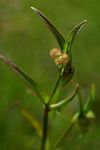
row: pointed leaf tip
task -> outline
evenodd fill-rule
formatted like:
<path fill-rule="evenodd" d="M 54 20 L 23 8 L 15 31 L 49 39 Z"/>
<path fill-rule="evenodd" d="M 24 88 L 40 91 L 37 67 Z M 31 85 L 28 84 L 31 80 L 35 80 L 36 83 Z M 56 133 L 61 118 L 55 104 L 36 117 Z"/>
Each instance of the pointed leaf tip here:
<path fill-rule="evenodd" d="M 85 20 L 81 22 L 73 28 L 69 34 L 68 33 L 67 39 L 64 45 L 64 52 L 68 53 L 68 55 L 69 53 L 71 57 L 71 47 L 75 37 L 77 34 L 81 29 L 83 27 L 87 20 Z"/>
<path fill-rule="evenodd" d="M 28 85 L 34 92 L 43 102 L 44 103 L 48 100 L 48 96 L 37 83 L 38 82 L 36 82 L 20 68 L 10 60 L 6 58 L 6 57 L 1 54 L 0 55 L 0 59 L 6 64 L 15 72 L 16 72 L 18 76 L 19 76 L 26 81 Z"/>
<path fill-rule="evenodd" d="M 95 84 L 93 83 L 91 84 L 90 93 L 88 97 L 87 102 L 88 103 L 86 103 L 84 108 L 85 110 L 85 112 L 87 112 L 91 110 L 92 109 L 95 97 Z"/>
<path fill-rule="evenodd" d="M 65 41 L 64 37 L 62 35 L 51 21 L 40 11 L 36 8 L 35 7 L 31 7 L 32 10 L 41 18 L 48 27 L 53 34 L 57 41 L 61 49 L 62 51 L 64 46 Z"/>
<path fill-rule="evenodd" d="M 38 11 L 36 8 L 31 6 L 31 9 L 35 11 Z"/>
<path fill-rule="evenodd" d="M 34 9 L 36 8 L 32 6 L 29 8 Z"/>

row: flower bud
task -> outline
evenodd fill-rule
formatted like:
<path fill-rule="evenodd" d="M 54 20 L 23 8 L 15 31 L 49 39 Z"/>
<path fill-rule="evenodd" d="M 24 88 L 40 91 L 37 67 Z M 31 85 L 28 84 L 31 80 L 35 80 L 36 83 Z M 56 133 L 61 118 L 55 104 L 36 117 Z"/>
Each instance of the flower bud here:
<path fill-rule="evenodd" d="M 62 58 L 60 57 L 55 59 L 55 64 L 58 65 L 62 64 Z"/>
<path fill-rule="evenodd" d="M 53 48 L 50 52 L 50 57 L 52 58 L 56 58 L 56 57 L 61 55 L 61 51 L 57 48 Z"/>
<path fill-rule="evenodd" d="M 67 64 L 68 62 L 68 55 L 66 53 L 62 53 L 61 57 L 62 55 L 62 58 L 63 64 Z"/>

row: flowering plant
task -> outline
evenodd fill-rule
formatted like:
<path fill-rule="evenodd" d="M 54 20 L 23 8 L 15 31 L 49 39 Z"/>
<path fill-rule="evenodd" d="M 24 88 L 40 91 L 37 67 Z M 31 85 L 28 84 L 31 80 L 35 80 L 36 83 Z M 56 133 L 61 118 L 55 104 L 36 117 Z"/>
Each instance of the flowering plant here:
<path fill-rule="evenodd" d="M 55 95 L 59 86 L 60 82 L 62 82 L 62 86 L 66 86 L 70 81 L 73 77 L 74 73 L 74 66 L 72 60 L 72 44 L 77 34 L 83 26 L 85 24 L 86 20 L 83 21 L 74 27 L 68 35 L 66 40 L 63 36 L 49 19 L 37 9 L 33 7 L 31 7 L 34 12 L 42 19 L 51 31 L 56 39 L 58 43 L 60 48 L 53 48 L 50 52 L 50 56 L 54 61 L 57 68 L 59 72 L 59 76 L 56 82 L 52 92 L 50 96 L 41 88 L 37 82 L 36 82 L 27 74 L 20 68 L 10 60 L 5 57 L 4 55 L 0 54 L 0 59 L 6 64 L 22 78 L 26 81 L 28 85 L 34 92 L 42 102 L 44 107 L 43 108 L 43 127 L 41 128 L 38 122 L 29 114 L 27 110 L 23 109 L 19 104 L 16 105 L 19 109 L 24 115 L 32 124 L 33 126 L 37 131 L 38 135 L 42 137 L 41 148 L 41 150 L 54 149 L 60 148 L 64 139 L 70 132 L 75 124 L 78 123 L 83 133 L 87 132 L 90 124 L 90 120 L 95 117 L 94 113 L 93 113 L 92 109 L 94 98 L 95 93 L 94 84 L 92 83 L 88 99 L 87 100 L 86 104 L 83 104 L 83 102 L 80 87 L 78 83 L 76 83 L 76 86 L 71 95 L 64 99 L 57 102 L 56 103 L 52 102 Z M 53 110 L 57 110 L 66 105 L 70 103 L 76 96 L 78 96 L 79 104 L 80 107 L 79 111 L 74 114 L 70 122 L 69 121 L 69 125 L 63 132 L 61 136 L 61 133 L 57 141 L 55 141 L 53 145 L 51 144 L 50 143 L 49 137 L 47 136 L 48 126 L 49 113 Z"/>

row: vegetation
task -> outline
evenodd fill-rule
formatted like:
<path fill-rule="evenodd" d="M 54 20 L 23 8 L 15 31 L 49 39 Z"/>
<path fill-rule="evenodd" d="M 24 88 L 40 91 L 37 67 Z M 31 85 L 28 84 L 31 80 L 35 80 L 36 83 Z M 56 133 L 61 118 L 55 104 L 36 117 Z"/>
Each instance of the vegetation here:
<path fill-rule="evenodd" d="M 83 26 L 85 24 L 86 20 L 83 21 L 74 27 L 69 33 L 66 39 L 64 37 L 48 18 L 37 9 L 33 7 L 31 7 L 34 12 L 42 19 L 51 31 L 56 39 L 59 45 L 60 49 L 59 48 L 55 48 L 51 49 L 50 53 L 50 57 L 54 60 L 56 66 L 59 74 L 56 82 L 50 95 L 45 92 L 40 86 L 37 82 L 36 82 L 26 73 L 14 63 L 3 55 L 4 54 L 0 54 L 0 59 L 6 64 L 22 78 L 27 84 L 31 89 L 35 95 L 36 96 L 41 100 L 40 102 L 43 107 L 42 106 L 43 112 L 43 126 L 41 126 L 41 123 L 30 114 L 28 110 L 23 108 L 20 104 L 21 103 L 16 103 L 16 106 L 25 117 L 29 120 L 39 137 L 40 137 L 41 145 L 40 149 L 42 150 L 55 149 L 61 148 L 62 150 L 62 147 L 67 148 L 63 143 L 68 136 L 72 129 L 73 129 L 74 125 L 78 124 L 81 130 L 81 133 L 87 133 L 90 126 L 91 121 L 95 116 L 92 110 L 94 99 L 95 94 L 95 90 L 94 83 L 91 84 L 90 91 L 87 98 L 82 96 L 82 91 L 79 84 L 75 81 L 75 87 L 71 95 L 66 97 L 62 100 L 59 95 L 60 91 L 62 91 L 62 95 L 65 95 L 66 92 L 64 88 L 70 86 L 69 83 L 72 79 L 74 74 L 75 68 L 73 64 L 72 47 L 73 42 L 77 34 Z M 61 109 L 71 103 L 74 100 L 78 100 L 79 104 L 79 109 L 73 116 L 70 120 L 69 123 L 67 121 L 67 127 L 64 127 L 64 130 L 60 132 L 58 138 L 54 140 L 56 141 L 51 140 L 51 139 L 48 133 L 48 129 L 51 130 L 49 126 L 50 123 L 52 127 L 54 121 L 52 116 L 51 123 L 50 122 L 49 117 L 53 110 L 54 111 L 61 113 Z M 88 99 L 84 101 L 85 98 Z"/>

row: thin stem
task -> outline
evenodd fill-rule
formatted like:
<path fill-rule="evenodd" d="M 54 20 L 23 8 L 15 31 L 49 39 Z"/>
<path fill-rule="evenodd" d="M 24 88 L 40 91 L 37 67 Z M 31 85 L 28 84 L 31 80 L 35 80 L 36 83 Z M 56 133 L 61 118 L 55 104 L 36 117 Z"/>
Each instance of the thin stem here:
<path fill-rule="evenodd" d="M 42 143 L 41 150 L 45 150 L 46 144 L 47 135 L 48 123 L 48 116 L 49 110 L 48 105 L 45 105 L 44 111 L 44 115 L 43 118 L 44 116 L 43 121 L 43 130 Z"/>
<path fill-rule="evenodd" d="M 53 98 L 53 97 L 55 94 L 59 84 L 61 80 L 61 74 L 58 78 L 53 90 L 53 91 L 48 102 L 48 105 L 50 103 Z"/>
<path fill-rule="evenodd" d="M 48 119 L 49 109 L 49 105 L 54 95 L 55 94 L 59 84 L 61 80 L 61 75 L 60 75 L 56 83 L 52 93 L 48 102 L 48 104 L 45 104 L 44 113 L 44 114 L 43 118 L 44 116 L 43 121 L 43 132 L 42 143 L 41 150 L 45 150 L 46 144 L 47 135 L 48 123 Z"/>
<path fill-rule="evenodd" d="M 79 90 L 78 95 L 79 102 L 80 110 L 80 116 L 84 116 L 84 110 L 83 103 L 83 99 L 82 95 L 81 90 Z"/>
<path fill-rule="evenodd" d="M 54 146 L 54 148 L 58 148 L 67 136 L 68 136 L 72 129 L 74 125 L 75 124 L 71 122 L 68 128 L 64 130 L 62 135 L 60 135 Z"/>

